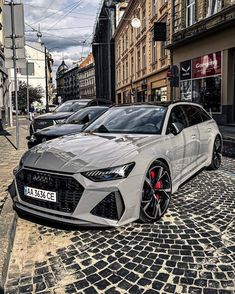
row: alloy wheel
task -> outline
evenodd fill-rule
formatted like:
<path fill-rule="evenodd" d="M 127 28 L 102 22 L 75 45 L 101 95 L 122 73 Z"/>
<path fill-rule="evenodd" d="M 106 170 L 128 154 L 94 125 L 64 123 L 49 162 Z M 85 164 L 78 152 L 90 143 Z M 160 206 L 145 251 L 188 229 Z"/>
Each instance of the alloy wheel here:
<path fill-rule="evenodd" d="M 146 175 L 142 193 L 141 210 L 141 219 L 146 221 L 153 222 L 159 219 L 163 216 L 167 209 L 169 205 L 171 197 L 171 182 L 169 170 L 166 165 L 159 161 L 152 165 Z"/>
<path fill-rule="evenodd" d="M 213 153 L 213 162 L 215 169 L 218 169 L 219 168 L 221 164 L 222 152 L 222 148 L 221 141 L 219 137 L 216 137 L 214 144 Z"/>

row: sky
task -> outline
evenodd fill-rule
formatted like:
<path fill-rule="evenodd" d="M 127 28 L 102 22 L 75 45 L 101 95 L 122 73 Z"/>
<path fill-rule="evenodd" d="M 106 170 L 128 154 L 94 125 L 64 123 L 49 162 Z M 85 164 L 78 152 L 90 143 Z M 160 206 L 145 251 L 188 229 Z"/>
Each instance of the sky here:
<path fill-rule="evenodd" d="M 68 66 L 72 67 L 74 62 L 78 61 L 81 56 L 85 57 L 91 51 L 90 42 L 91 44 L 93 30 L 96 18 L 96 15 L 100 0 L 21 0 L 16 1 L 24 4 L 25 23 L 26 35 L 26 41 L 37 41 L 37 31 L 39 24 L 42 35 L 42 41 L 52 54 L 54 61 L 53 69 L 54 75 L 63 58 Z"/>

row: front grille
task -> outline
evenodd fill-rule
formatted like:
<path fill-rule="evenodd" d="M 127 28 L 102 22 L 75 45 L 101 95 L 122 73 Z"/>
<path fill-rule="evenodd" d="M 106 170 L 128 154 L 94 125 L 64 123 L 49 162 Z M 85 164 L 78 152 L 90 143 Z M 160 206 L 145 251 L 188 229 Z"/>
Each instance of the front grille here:
<path fill-rule="evenodd" d="M 35 131 L 39 129 L 41 129 L 54 125 L 54 121 L 50 119 L 51 120 L 47 119 L 48 120 L 44 119 L 46 120 L 39 119 L 35 119 L 33 124 L 34 130 Z"/>
<path fill-rule="evenodd" d="M 112 192 L 107 196 L 92 209 L 91 214 L 101 217 L 113 220 L 119 220 L 121 217 L 124 211 L 124 204 L 121 196 L 119 192 Z"/>
<path fill-rule="evenodd" d="M 72 213 L 77 206 L 84 190 L 83 186 L 73 178 L 69 176 L 65 176 L 61 175 L 46 173 L 41 171 L 37 171 L 26 169 L 22 169 L 16 176 L 16 181 L 19 194 L 22 200 L 28 203 L 41 207 L 68 213 Z M 53 192 L 57 192 L 57 202 L 50 202 L 39 199 L 29 197 L 24 195 L 24 186 L 28 186 L 34 188 L 51 191 Z"/>

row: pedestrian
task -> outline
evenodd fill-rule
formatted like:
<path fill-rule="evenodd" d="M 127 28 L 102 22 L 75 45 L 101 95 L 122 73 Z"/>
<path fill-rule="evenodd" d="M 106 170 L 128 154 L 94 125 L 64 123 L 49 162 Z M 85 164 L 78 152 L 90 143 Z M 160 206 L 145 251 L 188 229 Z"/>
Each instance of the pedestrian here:
<path fill-rule="evenodd" d="M 33 105 L 31 104 L 29 107 L 29 120 L 31 120 L 32 121 L 34 117 L 34 113 L 35 109 Z"/>

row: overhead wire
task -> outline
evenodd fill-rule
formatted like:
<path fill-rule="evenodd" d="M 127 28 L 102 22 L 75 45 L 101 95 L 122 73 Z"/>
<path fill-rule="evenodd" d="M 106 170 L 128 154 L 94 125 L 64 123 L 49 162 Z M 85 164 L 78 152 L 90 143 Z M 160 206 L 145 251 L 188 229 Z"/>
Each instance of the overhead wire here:
<path fill-rule="evenodd" d="M 36 5 L 24 3 L 24 6 L 28 6 L 36 8 L 45 9 L 47 9 L 47 7 L 43 6 Z M 89 14 L 82 12 L 73 12 L 70 14 L 80 15 L 84 15 L 94 17 L 97 16 L 93 14 Z M 55 14 L 61 12 L 63 12 L 64 9 L 67 9 L 65 8 L 60 10 L 56 9 L 50 9 L 52 8 L 48 9 L 48 11 L 50 10 L 51 12 L 55 12 Z M 71 4 L 68 6 L 72 6 Z"/>
<path fill-rule="evenodd" d="M 77 1 L 74 3 L 72 3 L 62 9 L 55 12 L 51 13 L 48 15 L 38 19 L 34 22 L 30 24 L 32 25 L 36 24 L 42 21 L 43 20 L 44 20 L 56 14 L 60 11 L 60 12 L 64 12 L 64 10 L 68 9 L 72 6 L 74 6 L 77 2 Z"/>
<path fill-rule="evenodd" d="M 48 28 L 51 29 L 52 28 L 66 17 L 75 9 L 81 4 L 82 0 L 81 0 L 75 5 L 66 13 L 53 24 Z"/>

